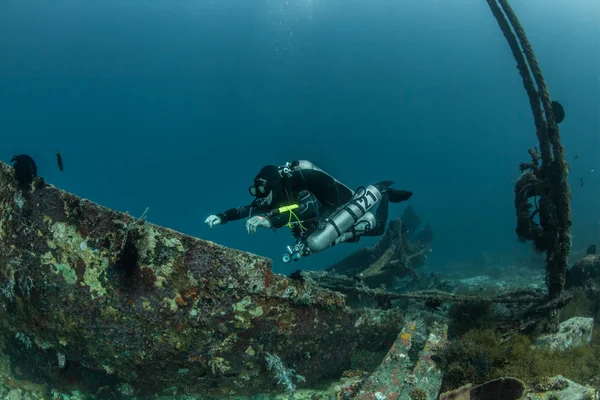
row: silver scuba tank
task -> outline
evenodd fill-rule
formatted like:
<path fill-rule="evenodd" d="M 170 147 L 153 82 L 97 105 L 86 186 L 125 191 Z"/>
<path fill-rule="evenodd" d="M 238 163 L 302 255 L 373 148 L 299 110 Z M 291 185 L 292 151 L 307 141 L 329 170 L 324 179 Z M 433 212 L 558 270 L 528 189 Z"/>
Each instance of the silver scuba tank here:
<path fill-rule="evenodd" d="M 382 199 L 382 194 L 378 188 L 372 185 L 370 185 L 365 188 L 357 190 L 352 199 L 326 219 L 324 223 L 324 227 L 310 235 L 306 240 L 306 245 L 310 252 L 315 253 L 322 251 L 329 247 L 332 243 L 360 220 L 368 211 Z"/>
<path fill-rule="evenodd" d="M 351 240 L 359 237 L 369 230 L 374 229 L 377 225 L 376 217 L 369 211 L 354 224 L 351 229 L 335 239 L 331 246 Z"/>

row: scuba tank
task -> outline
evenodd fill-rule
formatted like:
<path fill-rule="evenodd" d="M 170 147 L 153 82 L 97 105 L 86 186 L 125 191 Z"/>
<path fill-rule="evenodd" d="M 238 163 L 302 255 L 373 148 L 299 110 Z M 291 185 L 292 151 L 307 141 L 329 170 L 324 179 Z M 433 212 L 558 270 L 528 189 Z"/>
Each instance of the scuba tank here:
<path fill-rule="evenodd" d="M 331 244 L 359 221 L 366 214 L 374 206 L 382 200 L 382 193 L 375 185 L 370 185 L 365 188 L 359 188 L 350 201 L 327 218 L 319 229 L 308 237 L 305 242 L 307 250 L 312 253 L 316 253 L 322 251 L 331 246 Z"/>

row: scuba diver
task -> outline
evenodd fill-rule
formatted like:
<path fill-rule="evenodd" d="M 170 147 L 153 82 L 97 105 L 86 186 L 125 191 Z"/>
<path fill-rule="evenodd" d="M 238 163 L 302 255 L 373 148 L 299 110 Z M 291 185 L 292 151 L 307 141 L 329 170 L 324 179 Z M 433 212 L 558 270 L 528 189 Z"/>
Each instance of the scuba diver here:
<path fill-rule="evenodd" d="M 316 253 L 343 242 L 358 242 L 361 236 L 378 236 L 384 233 L 388 214 L 388 202 L 396 203 L 407 200 L 412 196 L 412 192 L 390 188 L 394 181 L 386 181 L 352 190 L 307 160 L 297 160 L 282 166 L 265 165 L 254 178 L 254 183 L 249 189 L 250 194 L 255 197 L 251 204 L 227 210 L 221 213 L 209 216 L 204 222 L 210 227 L 248 217 L 246 224 L 248 233 L 255 233 L 257 228 L 267 228 L 275 230 L 284 226 L 289 227 L 296 240 L 296 244 L 287 248 L 287 253 L 283 258 L 283 262 L 296 261 L 301 257 Z M 375 214 L 369 211 L 377 204 Z"/>

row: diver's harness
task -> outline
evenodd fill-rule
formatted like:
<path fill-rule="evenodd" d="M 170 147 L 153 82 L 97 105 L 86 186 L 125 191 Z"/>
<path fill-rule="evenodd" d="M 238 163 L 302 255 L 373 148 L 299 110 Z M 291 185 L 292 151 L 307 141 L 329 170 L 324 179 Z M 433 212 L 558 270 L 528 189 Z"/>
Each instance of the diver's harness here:
<path fill-rule="evenodd" d="M 315 251 L 322 251 L 324 248 L 333 246 L 340 242 L 354 242 L 358 241 L 360 237 L 357 229 L 359 225 L 365 225 L 360 231 L 365 232 L 372 228 L 375 221 L 370 221 L 369 218 L 364 218 L 369 210 L 381 200 L 382 193 L 374 186 L 370 185 L 367 187 L 359 187 L 352 198 L 349 202 L 339 207 L 325 218 L 317 218 L 318 222 L 309 229 L 304 228 L 300 233 L 295 244 L 286 247 L 286 252 L 282 257 L 283 262 L 297 261 L 301 258 L 311 255 Z M 315 241 L 319 241 L 318 235 L 327 237 L 326 246 L 315 250 Z M 345 228 L 341 226 L 340 222 L 342 222 Z M 313 248 L 311 250 L 311 239 Z"/>
<path fill-rule="evenodd" d="M 293 205 L 285 206 L 272 210 L 266 214 L 267 217 L 276 216 L 289 211 L 289 217 L 288 222 L 285 226 L 289 228 L 297 239 L 296 243 L 291 246 L 286 246 L 287 254 L 284 254 L 283 261 L 287 263 L 293 259 L 295 261 L 299 260 L 301 256 L 307 256 L 311 253 L 304 243 L 304 241 L 308 236 L 322 227 L 324 221 L 320 222 L 314 226 L 309 228 L 306 227 L 307 222 L 311 222 L 318 218 L 316 217 L 304 220 L 301 220 L 293 211 L 299 207 L 298 203 Z"/>
<path fill-rule="evenodd" d="M 299 207 L 298 203 L 273 209 L 265 214 L 266 217 L 276 216 L 286 212 L 290 213 L 286 226 L 291 230 L 293 235 L 297 238 L 296 244 L 292 246 L 287 246 L 287 253 L 283 257 L 284 262 L 290 262 L 293 258 L 295 262 L 302 256 L 306 256 L 311 253 L 303 242 L 310 234 L 319 229 L 322 224 L 322 221 L 309 229 L 304 225 L 319 219 L 319 215 L 302 221 L 294 211 Z M 291 185 L 290 179 L 293 175 L 293 169 L 297 164 L 297 160 L 292 163 L 288 162 L 278 168 L 281 177 L 283 182 L 283 188 L 287 197 L 290 201 Z M 274 233 L 277 229 L 273 228 Z"/>
<path fill-rule="evenodd" d="M 313 218 L 302 220 L 293 211 L 300 206 L 296 204 L 281 207 L 268 212 L 265 216 L 275 216 L 285 212 L 289 212 L 289 219 L 286 225 L 292 232 L 297 239 L 295 244 L 286 247 L 286 252 L 282 258 L 283 262 L 297 261 L 301 258 L 312 254 L 317 246 L 312 242 L 312 251 L 310 244 L 311 235 L 320 231 L 316 236 L 323 235 L 327 236 L 327 248 L 343 241 L 357 241 L 359 237 L 357 228 L 359 224 L 364 224 L 363 232 L 369 230 L 375 222 L 365 218 L 367 211 L 380 201 L 382 197 L 381 189 L 370 184 L 368 187 L 358 187 L 351 200 L 323 218 L 319 215 Z M 287 162 L 279 168 L 279 173 L 283 180 L 285 193 L 290 200 L 291 184 L 287 178 L 292 178 L 292 168 L 296 166 L 296 162 L 292 163 Z M 307 223 L 315 220 L 318 222 L 307 228 Z M 315 250 L 320 252 L 324 248 L 319 248 Z"/>

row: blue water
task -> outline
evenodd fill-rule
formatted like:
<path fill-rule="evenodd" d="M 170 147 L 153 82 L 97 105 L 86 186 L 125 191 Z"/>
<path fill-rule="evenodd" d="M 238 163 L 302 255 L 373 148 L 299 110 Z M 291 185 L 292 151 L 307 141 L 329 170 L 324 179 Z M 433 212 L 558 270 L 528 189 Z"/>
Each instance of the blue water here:
<path fill-rule="evenodd" d="M 243 220 L 210 229 L 203 224 L 208 215 L 251 202 L 247 189 L 260 166 L 301 159 L 310 160 L 351 187 L 388 179 L 396 180 L 396 187 L 415 192 L 408 203 L 391 205 L 390 218 L 397 218 L 410 203 L 436 231 L 430 267 L 444 269 L 448 261 L 477 258 L 483 251 L 513 254 L 529 252 L 531 245 L 516 241 L 512 176 L 518 176 L 518 163 L 529 161 L 527 149 L 537 144 L 529 103 L 509 47 L 484 0 L 439 1 L 435 0 L 241 0 L 147 0 L 57 1 L 3 0 L 0 4 L 0 160 L 8 162 L 14 154 L 27 153 L 37 161 L 39 173 L 51 183 L 106 206 L 139 215 L 149 206 L 148 220 L 194 236 L 273 258 L 275 271 L 287 273 L 298 268 L 320 269 L 364 246 L 375 244 L 376 238 L 366 238 L 355 244 L 345 244 L 288 266 L 279 260 L 292 235 L 287 232 L 263 230 L 249 237 Z M 581 251 L 600 236 L 600 84 L 600 3 L 596 0 L 514 0 L 510 1 L 525 28 L 540 63 L 553 98 L 565 106 L 567 117 L 560 127 L 571 171 L 574 228 L 573 251 Z M 60 148 L 66 170 L 57 170 L 54 152 Z"/>

